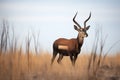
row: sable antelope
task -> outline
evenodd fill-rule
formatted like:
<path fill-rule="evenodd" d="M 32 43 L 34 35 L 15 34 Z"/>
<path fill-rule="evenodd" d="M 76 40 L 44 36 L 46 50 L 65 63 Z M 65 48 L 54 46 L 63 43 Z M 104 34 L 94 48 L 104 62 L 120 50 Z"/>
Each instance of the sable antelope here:
<path fill-rule="evenodd" d="M 52 65 L 57 54 L 58 53 L 59 53 L 59 57 L 57 61 L 59 63 L 60 63 L 64 55 L 65 56 L 70 56 L 71 61 L 73 66 L 74 66 L 78 55 L 80 53 L 81 49 L 82 46 L 84 41 L 84 37 L 87 37 L 88 36 L 87 31 L 89 29 L 90 25 L 88 26 L 86 26 L 86 22 L 90 19 L 91 15 L 91 13 L 90 13 L 88 18 L 84 21 L 84 28 L 83 28 L 77 23 L 75 19 L 77 14 L 77 12 L 73 18 L 73 22 L 75 23 L 74 28 L 77 32 L 78 30 L 78 34 L 77 38 L 68 39 L 62 38 L 60 38 L 55 41 L 54 40 L 53 47 L 53 56 L 51 61 L 51 65 Z"/>

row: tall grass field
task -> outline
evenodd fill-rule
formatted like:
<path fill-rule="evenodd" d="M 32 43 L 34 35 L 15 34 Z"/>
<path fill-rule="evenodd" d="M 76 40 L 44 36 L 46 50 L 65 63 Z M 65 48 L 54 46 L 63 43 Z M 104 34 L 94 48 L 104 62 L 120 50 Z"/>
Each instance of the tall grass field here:
<path fill-rule="evenodd" d="M 6 54 L 2 54 L 0 57 L 0 80 L 119 80 L 120 74 L 120 55 L 119 53 L 115 55 L 111 56 L 107 56 L 103 64 L 96 72 L 96 74 L 93 74 L 92 69 L 89 72 L 88 69 L 89 59 L 90 55 L 81 53 L 78 58 L 76 62 L 76 63 L 75 67 L 72 66 L 70 61 L 69 57 L 64 57 L 63 61 L 62 59 L 62 64 L 59 65 L 55 59 L 55 61 L 53 65 L 51 67 L 50 63 L 52 55 L 50 53 L 46 52 L 40 53 L 39 55 L 33 54 L 35 53 L 30 53 L 29 57 L 29 61 L 27 55 L 24 53 L 20 53 L 18 50 L 17 52 L 13 54 L 9 52 Z"/>

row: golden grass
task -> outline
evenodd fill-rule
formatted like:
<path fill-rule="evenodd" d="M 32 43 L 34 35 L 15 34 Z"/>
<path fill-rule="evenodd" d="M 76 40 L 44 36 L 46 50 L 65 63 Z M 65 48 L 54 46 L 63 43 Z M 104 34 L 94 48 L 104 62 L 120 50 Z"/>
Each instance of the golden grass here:
<path fill-rule="evenodd" d="M 62 64 L 60 65 L 56 62 L 57 56 L 52 66 L 50 64 L 52 55 L 49 53 L 44 52 L 37 55 L 33 53 L 30 53 L 29 58 L 29 63 L 30 65 L 28 67 L 28 63 L 27 54 L 17 52 L 14 54 L 9 53 L 5 54 L 2 54 L 0 57 L 0 80 L 91 80 L 93 79 L 89 79 L 88 74 L 87 65 L 88 67 L 88 61 L 90 56 L 89 54 L 85 54 L 81 53 L 78 58 L 76 62 L 76 63 L 75 67 L 72 66 L 69 57 L 64 57 L 62 61 Z M 118 52 L 118 54 L 111 56 L 107 56 L 103 64 L 103 66 L 107 66 L 107 68 L 112 68 L 117 69 L 117 66 L 120 71 L 120 55 Z M 98 70 L 99 73 L 102 70 Z M 120 76 L 120 73 L 118 73 L 119 74 Z M 102 78 L 101 80 L 103 80 Z"/>

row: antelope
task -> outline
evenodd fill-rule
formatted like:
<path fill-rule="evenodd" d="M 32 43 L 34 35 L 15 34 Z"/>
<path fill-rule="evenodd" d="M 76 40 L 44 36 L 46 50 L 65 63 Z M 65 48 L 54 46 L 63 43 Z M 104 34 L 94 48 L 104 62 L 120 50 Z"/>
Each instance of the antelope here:
<path fill-rule="evenodd" d="M 60 38 L 54 41 L 53 46 L 53 56 L 51 60 L 51 65 L 52 65 L 54 61 L 57 54 L 59 53 L 59 54 L 58 61 L 57 59 L 58 64 L 62 62 L 61 61 L 63 58 L 63 56 L 70 56 L 70 60 L 71 60 L 73 66 L 75 66 L 75 63 L 79 53 L 80 53 L 82 45 L 83 45 L 84 39 L 86 37 L 88 37 L 87 31 L 90 27 L 90 25 L 88 26 L 86 26 L 86 22 L 90 19 L 91 15 L 91 11 L 89 15 L 89 16 L 84 22 L 84 28 L 81 27 L 75 19 L 77 15 L 77 12 L 73 18 L 73 21 L 75 25 L 74 24 L 74 28 L 77 32 L 78 30 L 78 34 L 77 38 L 68 39 L 64 38 Z"/>

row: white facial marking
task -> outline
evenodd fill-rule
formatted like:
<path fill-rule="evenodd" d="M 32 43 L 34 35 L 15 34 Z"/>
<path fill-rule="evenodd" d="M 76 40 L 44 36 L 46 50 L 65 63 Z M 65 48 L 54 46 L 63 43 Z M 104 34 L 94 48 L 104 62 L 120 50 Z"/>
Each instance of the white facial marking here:
<path fill-rule="evenodd" d="M 68 50 L 68 46 L 63 45 L 59 45 L 58 48 L 59 49 L 64 50 Z"/>

